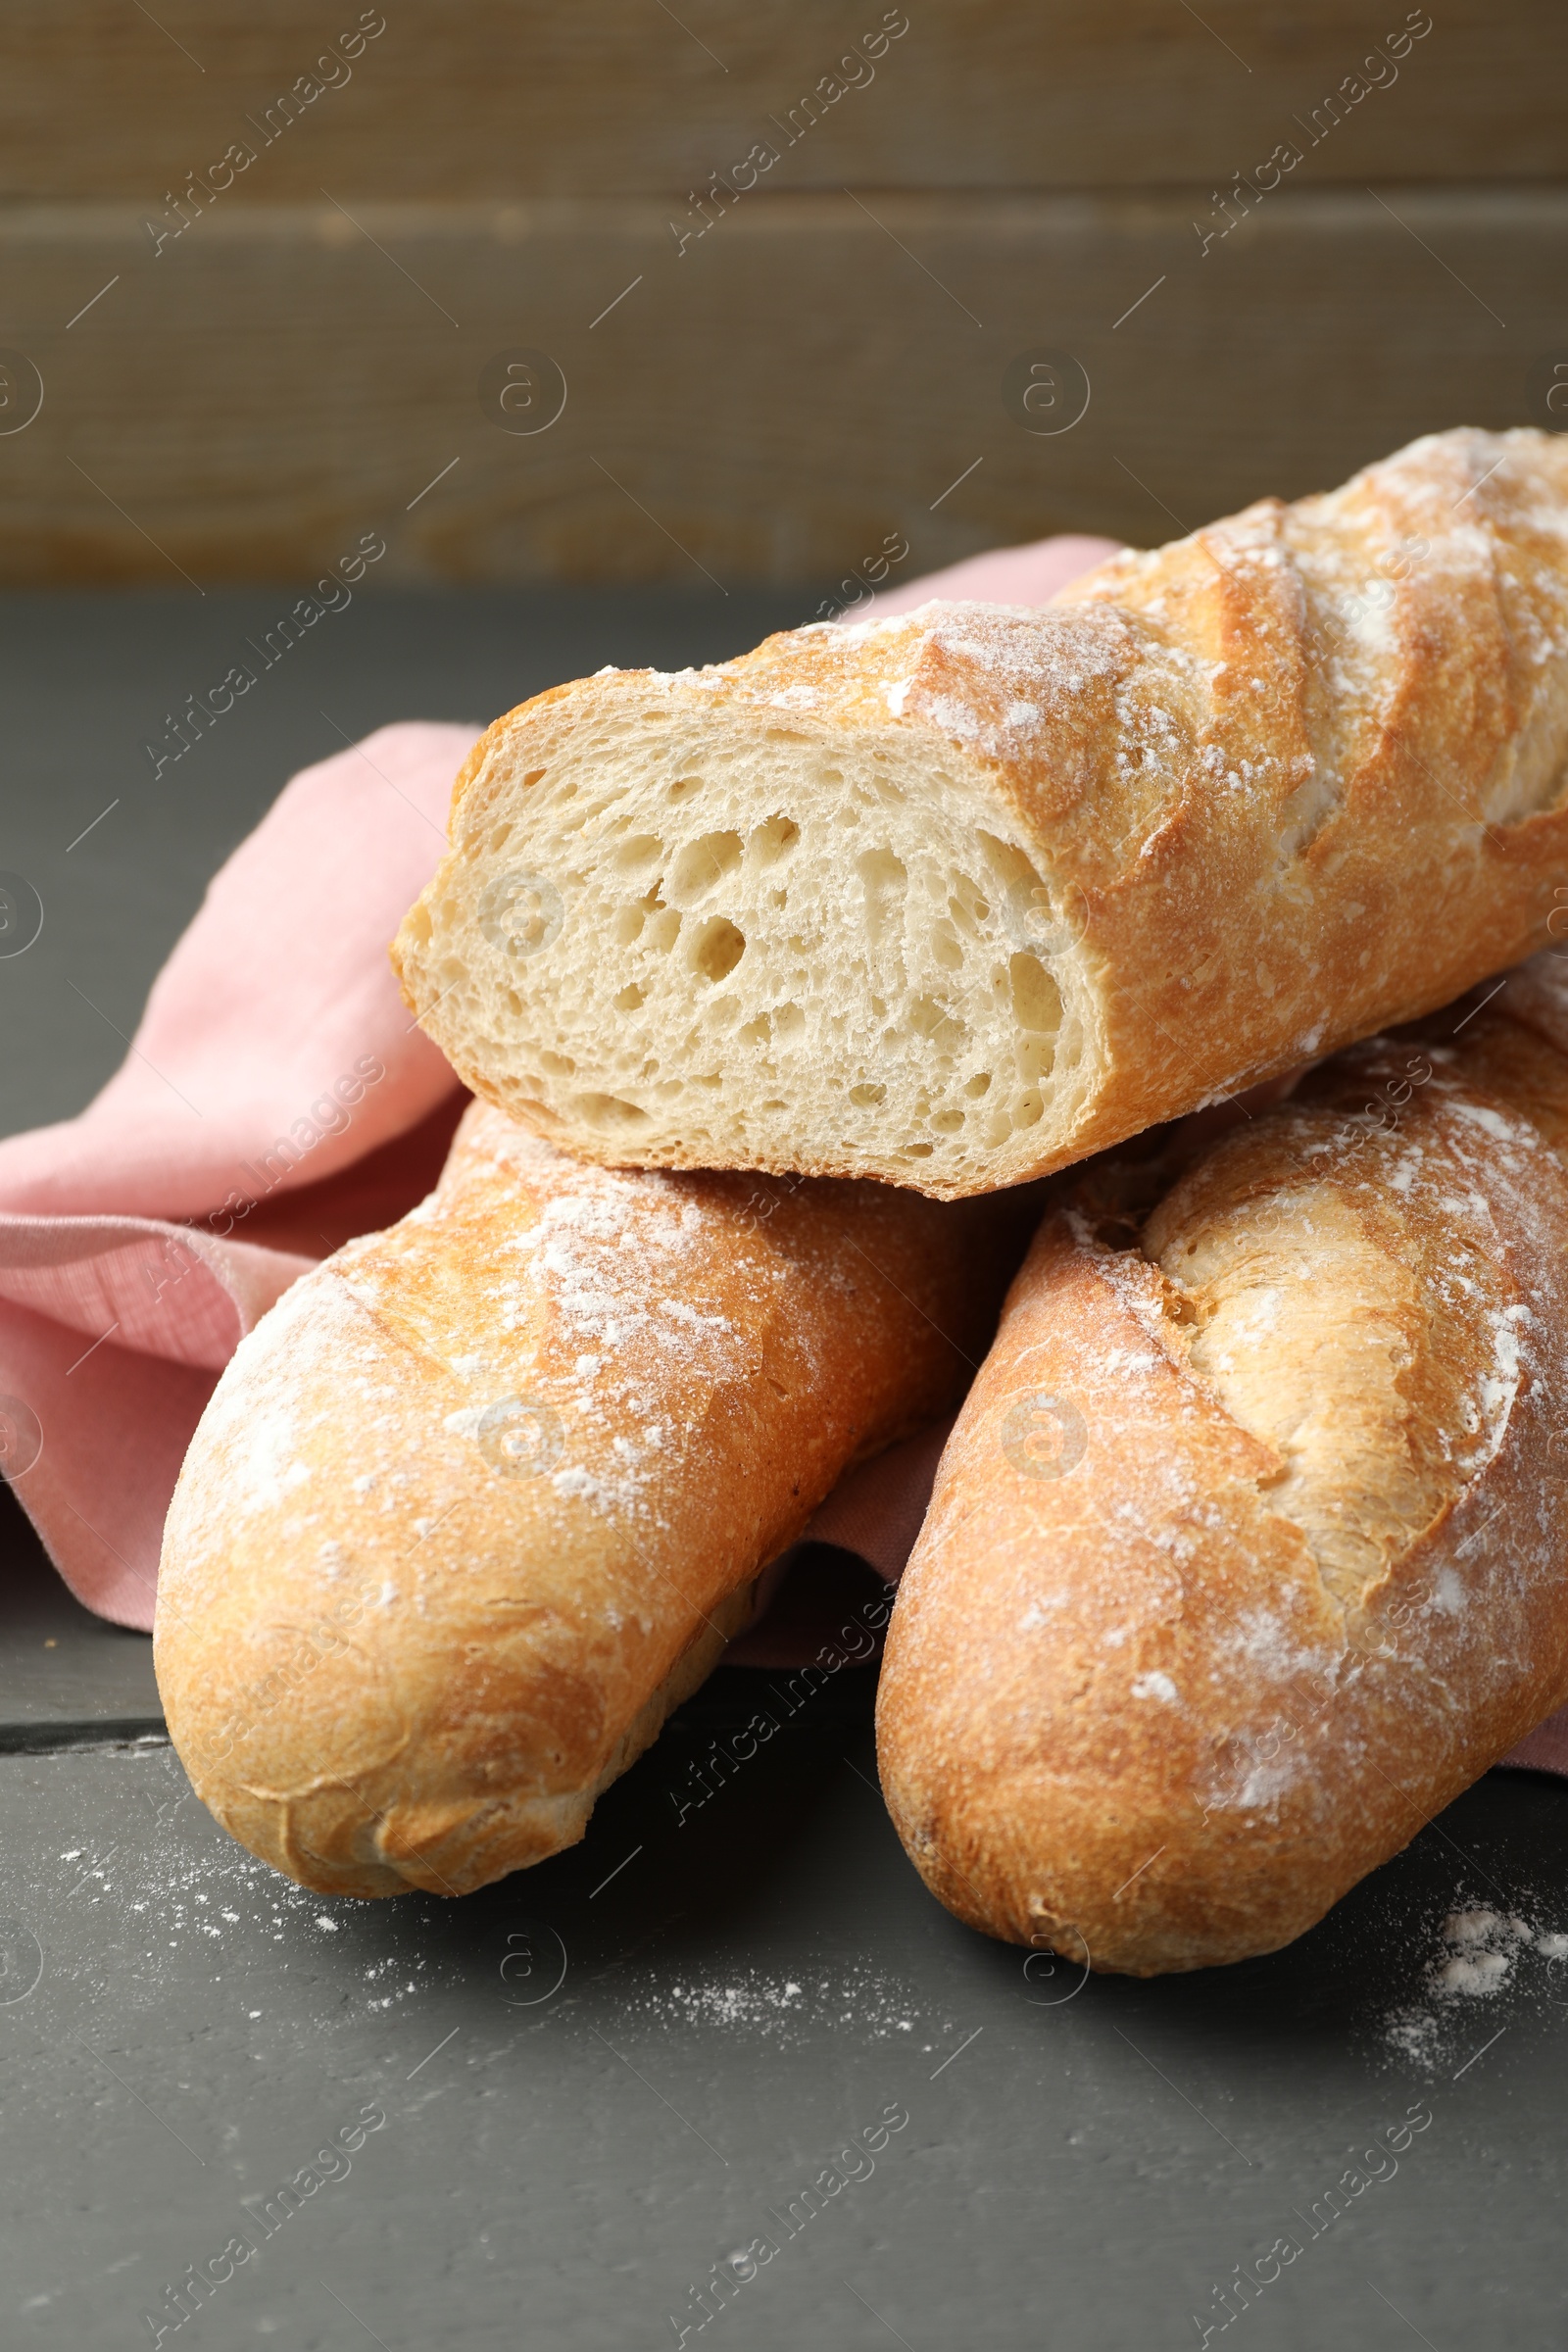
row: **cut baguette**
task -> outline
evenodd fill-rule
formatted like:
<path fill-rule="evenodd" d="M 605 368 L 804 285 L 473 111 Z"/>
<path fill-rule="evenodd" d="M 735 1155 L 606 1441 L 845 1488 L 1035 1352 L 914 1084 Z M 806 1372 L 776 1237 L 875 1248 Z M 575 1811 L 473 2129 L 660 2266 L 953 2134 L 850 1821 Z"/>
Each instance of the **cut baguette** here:
<path fill-rule="evenodd" d="M 1451 997 L 1542 943 L 1568 842 L 1568 443 L 1544 433 L 1463 431 L 1422 441 L 1328 497 L 1261 505 L 1152 555 L 1116 557 L 1045 611 L 939 603 L 880 623 L 806 627 L 700 673 L 608 672 L 536 698 L 490 728 L 457 781 L 448 857 L 404 924 L 393 952 L 411 1008 L 473 1088 L 576 1154 L 615 1164 L 870 1175 L 948 1198 L 1019 1183 Z"/>

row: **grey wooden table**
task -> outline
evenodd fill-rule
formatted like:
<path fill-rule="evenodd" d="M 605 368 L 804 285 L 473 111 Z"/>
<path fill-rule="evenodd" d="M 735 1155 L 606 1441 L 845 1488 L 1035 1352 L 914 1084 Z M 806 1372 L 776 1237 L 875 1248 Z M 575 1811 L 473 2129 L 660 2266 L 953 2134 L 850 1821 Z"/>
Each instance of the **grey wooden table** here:
<path fill-rule="evenodd" d="M 690 1774 L 784 1679 L 739 1668 L 718 1674 L 600 1809 L 580 1848 L 471 1898 L 364 1904 L 308 1896 L 238 1850 L 198 1806 L 162 1733 L 146 1640 L 97 1624 L 64 1594 L 10 1497 L 0 1494 L 0 2344 L 431 2348 L 832 2345 L 1125 2352 L 1227 2340 L 1254 2351 L 1563 2346 L 1568 2330 L 1562 2237 L 1568 2042 L 1566 1788 L 1531 1775 L 1492 1775 L 1290 1952 L 1231 1970 L 1150 1984 L 1092 1979 L 973 1936 L 931 1903 L 902 1854 L 875 1790 L 869 1668 L 843 1671 L 699 1807 Z M 28 874 L 48 909 L 36 948 L 0 967 L 0 1100 L 10 1128 L 70 1112 L 110 1070 L 158 963 L 211 870 L 294 766 L 384 718 L 486 716 L 541 682 L 612 660 L 682 661 L 740 646 L 788 610 L 660 598 L 362 600 L 172 785 L 138 769 L 142 730 L 194 684 L 267 599 L 18 601 L 0 608 L 7 685 L 0 866 Z M 1484 1991 L 1440 1984 L 1446 1917 L 1480 1908 L 1524 1921 Z M 122 805 L 73 851 L 65 846 L 116 796 Z"/>

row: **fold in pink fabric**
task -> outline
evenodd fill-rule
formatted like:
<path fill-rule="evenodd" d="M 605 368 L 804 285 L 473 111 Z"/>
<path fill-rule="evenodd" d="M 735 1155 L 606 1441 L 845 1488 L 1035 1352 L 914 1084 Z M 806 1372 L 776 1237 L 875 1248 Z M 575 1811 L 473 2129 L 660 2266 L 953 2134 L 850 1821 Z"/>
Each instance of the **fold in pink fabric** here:
<path fill-rule="evenodd" d="M 443 1057 L 409 1018 L 387 960 L 387 942 L 441 853 L 453 780 L 476 730 L 408 723 L 388 728 L 293 778 L 258 828 L 221 868 L 155 984 L 124 1064 L 79 1117 L 0 1143 L 0 1462 L 68 1586 L 91 1608 L 129 1627 L 151 1627 L 163 1519 L 189 1438 L 220 1370 L 240 1339 L 294 1279 L 346 1239 L 403 1214 L 431 1183 L 465 1097 Z"/>
<path fill-rule="evenodd" d="M 152 1626 L 163 1521 L 185 1449 L 219 1374 L 243 1336 L 300 1274 L 351 1237 L 394 1222 L 431 1189 L 467 1095 L 401 1003 L 386 945 L 442 852 L 452 782 L 478 729 L 409 722 L 388 727 L 298 775 L 220 872 L 155 984 L 123 1065 L 79 1117 L 0 1142 L 0 1464 L 67 1585 L 90 1609 L 131 1628 Z M 852 1552 L 895 1584 L 919 1532 L 948 1423 L 854 1471 L 818 1512 L 808 1537 Z M 1038 605 L 1114 546 L 1077 537 L 997 552 L 875 600 L 852 617 L 881 617 L 941 595 Z M 1524 1740 L 1506 1761 L 1568 1775 L 1568 1709 Z"/>

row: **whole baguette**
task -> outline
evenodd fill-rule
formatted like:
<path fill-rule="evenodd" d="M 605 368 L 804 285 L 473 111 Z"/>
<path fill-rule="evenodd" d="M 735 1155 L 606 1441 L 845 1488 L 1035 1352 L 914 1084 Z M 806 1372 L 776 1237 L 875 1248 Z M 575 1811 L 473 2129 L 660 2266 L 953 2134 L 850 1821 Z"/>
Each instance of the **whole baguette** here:
<path fill-rule="evenodd" d="M 878 1698 L 882 1783 L 902 1840 L 933 1892 L 971 1926 L 1101 1969 L 1151 1975 L 1267 1953 L 1298 1936 L 1568 1696 L 1568 1530 L 1557 1434 L 1568 1381 L 1568 969 L 1544 955 L 1513 976 L 1495 1001 L 1358 1048 L 1310 1076 L 1298 1095 L 1203 1153 L 1146 1217 L 1090 1176 L 1076 1205 L 1050 1211 L 1010 1294 L 998 1338 L 956 1425 L 894 1612 Z"/>
<path fill-rule="evenodd" d="M 1261 504 L 1152 554 L 1117 557 L 1043 610 L 940 603 L 882 622 L 800 628 L 733 662 L 678 674 L 609 671 L 537 697 L 492 726 L 457 780 L 448 856 L 401 928 L 394 954 L 410 1006 L 471 1087 L 574 1152 L 606 1163 L 868 1174 L 947 1198 L 1020 1183 L 1427 1008 L 1542 946 L 1568 834 L 1568 438 L 1459 430 L 1420 441 L 1328 496 Z"/>
<path fill-rule="evenodd" d="M 234 1836 L 276 1868 L 323 1893 L 465 1892 L 580 1838 L 597 1796 L 655 1737 L 668 1711 L 705 1678 L 751 1610 L 752 1586 L 851 1464 L 952 1408 L 984 1346 L 1025 1235 L 991 1203 L 952 1210 L 870 1184 L 771 1186 L 734 1177 L 611 1173 L 572 1162 L 485 1105 L 466 1113 L 436 1192 L 390 1231 L 352 1243 L 292 1288 L 238 1348 L 196 1430 L 168 1518 L 157 1606 L 155 1661 L 172 1739 L 199 1796 Z"/>

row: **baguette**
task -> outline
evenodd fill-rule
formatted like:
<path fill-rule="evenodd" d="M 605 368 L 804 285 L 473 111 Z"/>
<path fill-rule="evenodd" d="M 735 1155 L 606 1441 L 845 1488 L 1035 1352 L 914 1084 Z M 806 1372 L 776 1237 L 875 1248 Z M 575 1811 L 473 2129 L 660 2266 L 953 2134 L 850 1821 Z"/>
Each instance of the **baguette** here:
<path fill-rule="evenodd" d="M 1152 554 L 1117 557 L 1044 610 L 936 603 L 878 623 L 807 626 L 701 672 L 607 672 L 539 696 L 492 726 L 457 779 L 449 855 L 402 926 L 393 952 L 410 1006 L 470 1087 L 577 1155 L 610 1164 L 870 1175 L 946 1198 L 1015 1185 L 1429 1008 L 1542 945 L 1568 842 L 1568 440 L 1538 431 L 1457 431 L 1420 441 L 1328 496 L 1260 505 Z"/>
<path fill-rule="evenodd" d="M 582 1168 L 484 1105 L 466 1111 L 436 1192 L 392 1230 L 353 1242 L 290 1289 L 235 1352 L 195 1434 L 167 1521 L 155 1632 L 155 1661 L 172 1736 L 198 1794 L 235 1838 L 281 1871 L 323 1893 L 465 1892 L 580 1838 L 597 1795 L 647 1745 L 747 1618 L 758 1573 L 792 1541 L 847 1467 L 952 1408 L 984 1346 L 1026 1233 L 991 1202 L 954 1210 L 869 1184 L 772 1187 L 730 1176 L 673 1177 Z"/>
<path fill-rule="evenodd" d="M 1540 956 L 1491 1003 L 1360 1047 L 1309 1076 L 1296 1096 L 1205 1152 L 1147 1212 L 1092 1171 L 1075 1201 L 1048 1212 L 953 1435 L 893 1615 L 877 1707 L 882 1784 L 903 1842 L 932 1891 L 969 1925 L 1099 1969 L 1150 1975 L 1264 1954 L 1299 1935 L 1568 1696 L 1568 1531 L 1555 1437 L 1568 1374 L 1568 1005 L 1562 963 Z"/>

